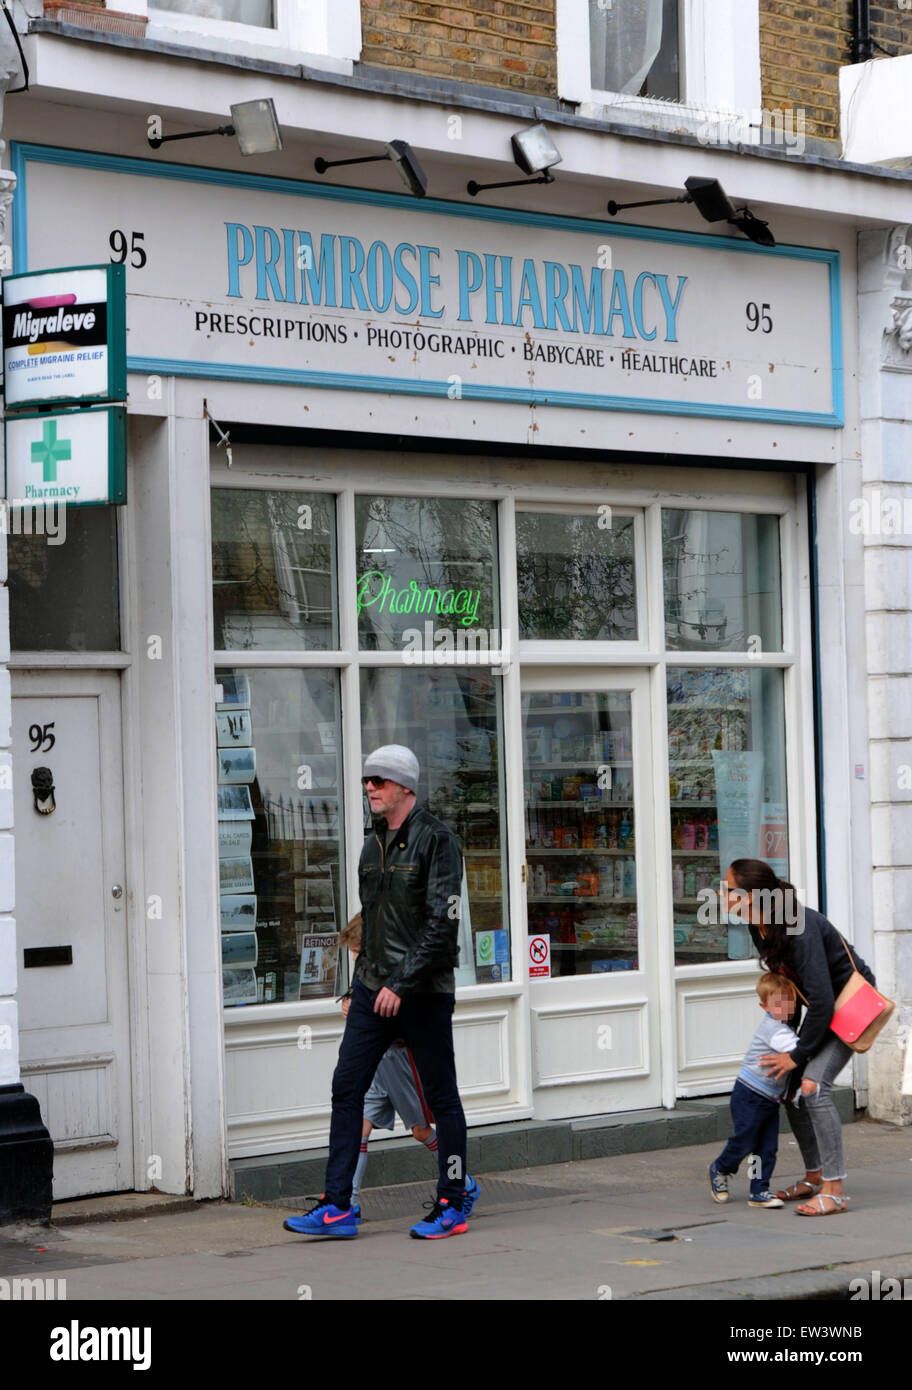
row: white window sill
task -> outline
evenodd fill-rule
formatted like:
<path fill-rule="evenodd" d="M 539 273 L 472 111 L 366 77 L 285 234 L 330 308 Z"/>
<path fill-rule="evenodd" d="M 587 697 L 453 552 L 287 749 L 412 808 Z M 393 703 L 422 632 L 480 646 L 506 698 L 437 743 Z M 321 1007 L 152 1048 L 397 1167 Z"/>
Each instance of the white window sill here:
<path fill-rule="evenodd" d="M 354 65 L 353 60 L 285 48 L 278 34 L 272 41 L 236 39 L 150 21 L 146 30 L 146 38 L 151 41 L 181 46 L 204 55 L 212 61 L 217 61 L 221 53 L 290 65 L 299 65 L 320 71 L 348 76 L 353 75 Z"/>
<path fill-rule="evenodd" d="M 601 121 L 614 121 L 644 129 L 691 134 L 709 144 L 720 143 L 715 133 L 724 127 L 729 128 L 736 122 L 740 124 L 756 118 L 755 113 L 726 111 L 695 106 L 683 102 L 644 97 L 593 93 L 593 99 L 579 104 L 578 112 L 580 116 Z M 752 143 L 746 137 L 742 143 Z"/>

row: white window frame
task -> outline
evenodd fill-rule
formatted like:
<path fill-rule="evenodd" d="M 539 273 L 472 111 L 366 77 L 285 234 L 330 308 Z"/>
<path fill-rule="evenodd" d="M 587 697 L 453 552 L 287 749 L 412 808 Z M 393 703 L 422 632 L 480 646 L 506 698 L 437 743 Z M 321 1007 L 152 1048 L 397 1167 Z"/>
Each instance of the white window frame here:
<path fill-rule="evenodd" d="M 118 10 L 148 19 L 147 38 L 183 42 L 192 47 L 276 59 L 309 60 L 312 65 L 326 66 L 350 74 L 361 53 L 361 21 L 359 0 L 274 0 L 276 27 L 268 28 L 157 9 L 155 0 L 118 0 Z"/>
<path fill-rule="evenodd" d="M 598 119 L 615 118 L 647 128 L 684 129 L 697 136 L 706 131 L 707 123 L 735 112 L 748 115 L 760 111 L 761 89 L 759 46 L 759 0 L 739 0 L 736 7 L 728 0 L 682 0 L 680 59 L 682 96 L 677 102 L 598 91 L 591 86 L 590 67 L 589 12 L 586 0 L 556 0 L 558 97 L 579 105 L 581 115 Z"/>

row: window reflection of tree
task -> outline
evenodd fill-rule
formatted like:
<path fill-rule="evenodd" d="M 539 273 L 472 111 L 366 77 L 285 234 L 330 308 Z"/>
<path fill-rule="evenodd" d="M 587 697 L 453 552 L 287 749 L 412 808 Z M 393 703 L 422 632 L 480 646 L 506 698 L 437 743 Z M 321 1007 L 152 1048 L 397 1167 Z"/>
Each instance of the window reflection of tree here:
<path fill-rule="evenodd" d="M 521 638 L 593 640 L 621 640 L 635 638 L 637 629 L 632 520 L 617 522 L 611 529 L 595 531 L 592 517 L 520 512 L 517 516 L 517 562 Z"/>
<path fill-rule="evenodd" d="M 252 493 L 217 489 L 212 492 L 213 541 L 213 594 L 216 648 L 223 646 L 225 626 L 236 615 L 268 614 L 271 620 L 298 634 L 302 626 L 315 620 L 327 630 L 331 622 L 332 582 L 332 556 L 327 519 L 321 499 L 312 498 L 312 526 L 300 528 L 300 494 L 288 492 Z M 244 648 L 258 645 L 255 629 L 247 635 L 233 635 L 231 645 Z M 313 595 L 323 600 L 318 606 L 312 601 Z"/>
<path fill-rule="evenodd" d="M 733 555 L 730 568 L 721 568 L 722 557 L 732 554 L 729 546 L 723 544 L 715 551 L 705 548 L 713 519 L 706 512 L 671 510 L 664 510 L 662 516 L 666 642 L 677 650 L 743 650 L 746 645 L 743 563 L 740 557 Z M 740 623 L 732 627 L 733 609 L 738 599 L 734 594 L 710 600 L 707 579 L 741 575 Z M 695 542 L 694 548 L 689 548 L 688 542 Z"/>
<path fill-rule="evenodd" d="M 420 585 L 438 589 L 470 587 L 481 587 L 476 627 L 483 628 L 494 625 L 494 560 L 496 542 L 494 503 L 485 500 L 402 497 L 375 497 L 358 508 L 363 530 L 358 542 L 358 578 L 371 571 L 390 577 L 398 588 L 406 588 L 412 578 Z M 388 610 L 382 613 L 366 607 L 361 614 L 363 648 L 376 650 L 380 637 L 392 642 L 397 634 Z M 406 627 L 414 627 L 417 621 L 439 618 L 435 613 L 419 614 L 401 614 Z"/>

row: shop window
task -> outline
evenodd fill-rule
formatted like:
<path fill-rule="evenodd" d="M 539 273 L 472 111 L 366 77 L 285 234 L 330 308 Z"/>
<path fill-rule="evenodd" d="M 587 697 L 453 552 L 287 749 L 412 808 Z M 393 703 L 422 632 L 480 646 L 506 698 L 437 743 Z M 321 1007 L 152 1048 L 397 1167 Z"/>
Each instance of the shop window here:
<path fill-rule="evenodd" d="M 679 76 L 679 0 L 637 0 L 633 3 L 608 3 L 604 0 L 589 0 L 590 77 L 593 91 L 676 100 L 681 96 Z"/>
<path fill-rule="evenodd" d="M 305 650 L 330 650 L 338 647 L 335 569 L 335 525 L 334 500 L 324 494 L 236 489 L 214 489 L 212 493 L 213 606 L 216 649 Z"/>
<path fill-rule="evenodd" d="M 717 888 L 731 861 L 744 857 L 765 860 L 780 878 L 788 879 L 788 827 L 786 787 L 783 671 L 769 668 L 707 667 L 691 669 L 668 668 L 668 729 L 675 959 L 678 965 L 745 959 L 754 953 L 747 928 L 721 917 Z"/>
<path fill-rule="evenodd" d="M 153 0 L 152 8 L 164 11 L 189 15 L 199 18 L 238 23 L 268 28 L 275 27 L 273 0 Z"/>
<path fill-rule="evenodd" d="M 779 519 L 770 515 L 713 511 L 665 509 L 662 518 L 666 643 L 670 650 L 778 651 L 782 649 L 782 613 L 780 575 Z"/>
<path fill-rule="evenodd" d="M 115 506 L 50 507 L 11 509 L 8 513 L 8 577 L 11 649 L 15 651 L 57 651 L 74 652 L 119 650 L 121 642 L 118 585 L 117 514 Z"/>
<path fill-rule="evenodd" d="M 417 659 L 464 652 L 500 651 L 496 513 L 493 501 L 381 496 L 355 498 L 359 647 L 370 650 L 397 650 Z"/>
<path fill-rule="evenodd" d="M 633 517 L 614 514 L 610 509 L 591 507 L 576 513 L 517 510 L 516 520 L 520 639 L 637 640 L 637 623 Z"/>
<path fill-rule="evenodd" d="M 524 692 L 526 846 L 528 869 L 527 900 L 528 933 L 550 939 L 552 976 L 571 976 L 638 969 L 638 934 L 634 776 L 630 692 Z"/>
<path fill-rule="evenodd" d="M 456 834 L 464 850 L 466 876 L 459 925 L 460 957 L 456 985 L 503 981 L 510 979 L 510 955 L 503 782 L 501 683 L 486 671 L 396 669 L 373 667 L 361 670 L 362 749 L 366 753 L 389 742 L 411 747 L 421 766 L 417 800 Z M 366 801 L 366 827 L 370 824 Z"/>
<path fill-rule="evenodd" d="M 226 1007 L 335 997 L 343 988 L 346 965 L 335 939 L 347 919 L 342 844 L 340 701 L 338 672 L 325 669 L 217 669 L 215 727 L 218 763 L 218 831 L 224 1003 Z"/>

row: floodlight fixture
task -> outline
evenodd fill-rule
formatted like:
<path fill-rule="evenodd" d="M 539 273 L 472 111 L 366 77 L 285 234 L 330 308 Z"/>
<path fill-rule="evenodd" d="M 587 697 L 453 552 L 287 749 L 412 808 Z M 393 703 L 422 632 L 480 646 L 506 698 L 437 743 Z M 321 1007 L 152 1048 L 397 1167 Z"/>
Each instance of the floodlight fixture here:
<path fill-rule="evenodd" d="M 228 136 L 233 135 L 237 137 L 241 154 L 247 156 L 283 150 L 283 142 L 272 99 L 260 99 L 230 105 L 231 123 L 214 128 L 165 136 L 147 136 L 150 148 L 157 150 L 165 143 L 178 140 L 191 139 L 214 135 Z"/>
<path fill-rule="evenodd" d="M 467 184 L 467 192 L 473 197 L 483 190 L 534 184 L 544 184 L 554 182 L 554 177 L 550 170 L 556 164 L 561 162 L 562 158 L 544 123 L 538 123 L 513 134 L 511 140 L 514 161 L 524 173 L 539 176 L 526 179 L 492 183 L 481 185 L 473 180 Z"/>
<path fill-rule="evenodd" d="M 766 222 L 760 219 L 746 207 L 737 210 L 727 196 L 718 180 L 695 176 L 685 179 L 685 193 L 674 197 L 623 204 L 619 204 L 612 200 L 607 203 L 607 211 L 614 217 L 618 212 L 629 208 L 680 203 L 693 203 L 704 219 L 710 222 L 727 221 L 751 240 L 762 246 L 772 247 L 776 245 L 775 239 Z"/>
<path fill-rule="evenodd" d="M 427 179 L 410 145 L 406 141 L 394 140 L 387 143 L 385 154 L 328 161 L 319 156 L 314 162 L 315 171 L 320 175 L 330 168 L 386 160 L 390 160 L 394 165 L 409 193 L 416 197 L 425 197 L 427 188 Z"/>

